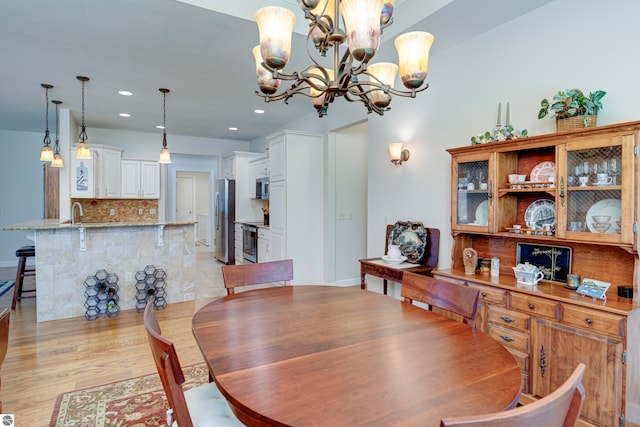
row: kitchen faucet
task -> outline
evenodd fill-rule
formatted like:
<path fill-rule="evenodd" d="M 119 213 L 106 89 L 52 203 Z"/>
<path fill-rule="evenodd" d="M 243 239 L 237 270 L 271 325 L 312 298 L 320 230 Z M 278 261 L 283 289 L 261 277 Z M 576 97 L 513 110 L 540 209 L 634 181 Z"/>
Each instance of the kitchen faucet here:
<path fill-rule="evenodd" d="M 75 218 L 74 213 L 76 205 L 79 209 L 79 214 L 82 218 L 83 214 L 83 209 L 81 204 L 77 201 L 73 203 L 71 207 L 71 220 L 72 224 L 75 224 Z"/>

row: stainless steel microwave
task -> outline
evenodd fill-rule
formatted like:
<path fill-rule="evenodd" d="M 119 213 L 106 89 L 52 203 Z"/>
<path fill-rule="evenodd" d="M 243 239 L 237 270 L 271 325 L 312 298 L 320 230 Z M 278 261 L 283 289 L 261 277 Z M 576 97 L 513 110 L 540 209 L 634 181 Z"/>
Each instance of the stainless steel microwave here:
<path fill-rule="evenodd" d="M 268 200 L 269 198 L 269 187 L 270 181 L 268 177 L 264 177 L 262 178 L 258 178 L 256 181 L 256 199 Z"/>

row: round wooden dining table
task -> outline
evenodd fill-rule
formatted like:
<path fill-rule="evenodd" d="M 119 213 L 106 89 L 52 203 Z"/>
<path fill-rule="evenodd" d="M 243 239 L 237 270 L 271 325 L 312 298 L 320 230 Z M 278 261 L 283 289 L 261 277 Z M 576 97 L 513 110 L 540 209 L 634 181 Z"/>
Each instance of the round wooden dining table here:
<path fill-rule="evenodd" d="M 192 322 L 192 331 L 216 383 L 239 419 L 248 426 L 439 426 L 443 417 L 502 411 L 514 407 L 520 397 L 521 373 L 515 359 L 502 345 L 487 335 L 466 325 L 394 298 L 353 287 L 317 286 L 284 286 L 241 292 L 209 303 L 196 312 Z"/>

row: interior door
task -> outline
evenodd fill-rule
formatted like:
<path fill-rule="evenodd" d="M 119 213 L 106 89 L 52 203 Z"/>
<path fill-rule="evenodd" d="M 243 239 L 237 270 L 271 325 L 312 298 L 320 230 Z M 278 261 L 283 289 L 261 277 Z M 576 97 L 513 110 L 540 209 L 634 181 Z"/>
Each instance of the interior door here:
<path fill-rule="evenodd" d="M 177 182 L 177 203 L 176 216 L 178 221 L 195 221 L 195 200 L 196 182 L 194 176 L 180 173 L 178 173 L 176 178 Z"/>

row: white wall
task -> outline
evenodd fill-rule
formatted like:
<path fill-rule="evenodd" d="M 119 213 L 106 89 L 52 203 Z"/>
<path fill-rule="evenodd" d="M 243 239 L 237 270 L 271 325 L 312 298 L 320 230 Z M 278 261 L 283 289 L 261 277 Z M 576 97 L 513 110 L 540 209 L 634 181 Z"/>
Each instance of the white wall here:
<path fill-rule="evenodd" d="M 42 133 L 5 131 L 0 129 L 0 147 L 2 154 L 0 172 L 0 198 L 2 202 L 0 206 L 0 227 L 31 219 L 42 218 L 44 205 L 43 198 L 43 171 L 42 164 L 39 160 L 40 149 L 43 143 L 44 131 Z M 4 267 L 17 265 L 15 250 L 24 245 L 33 245 L 33 241 L 28 240 L 24 231 L 0 231 L 0 267 Z"/>

